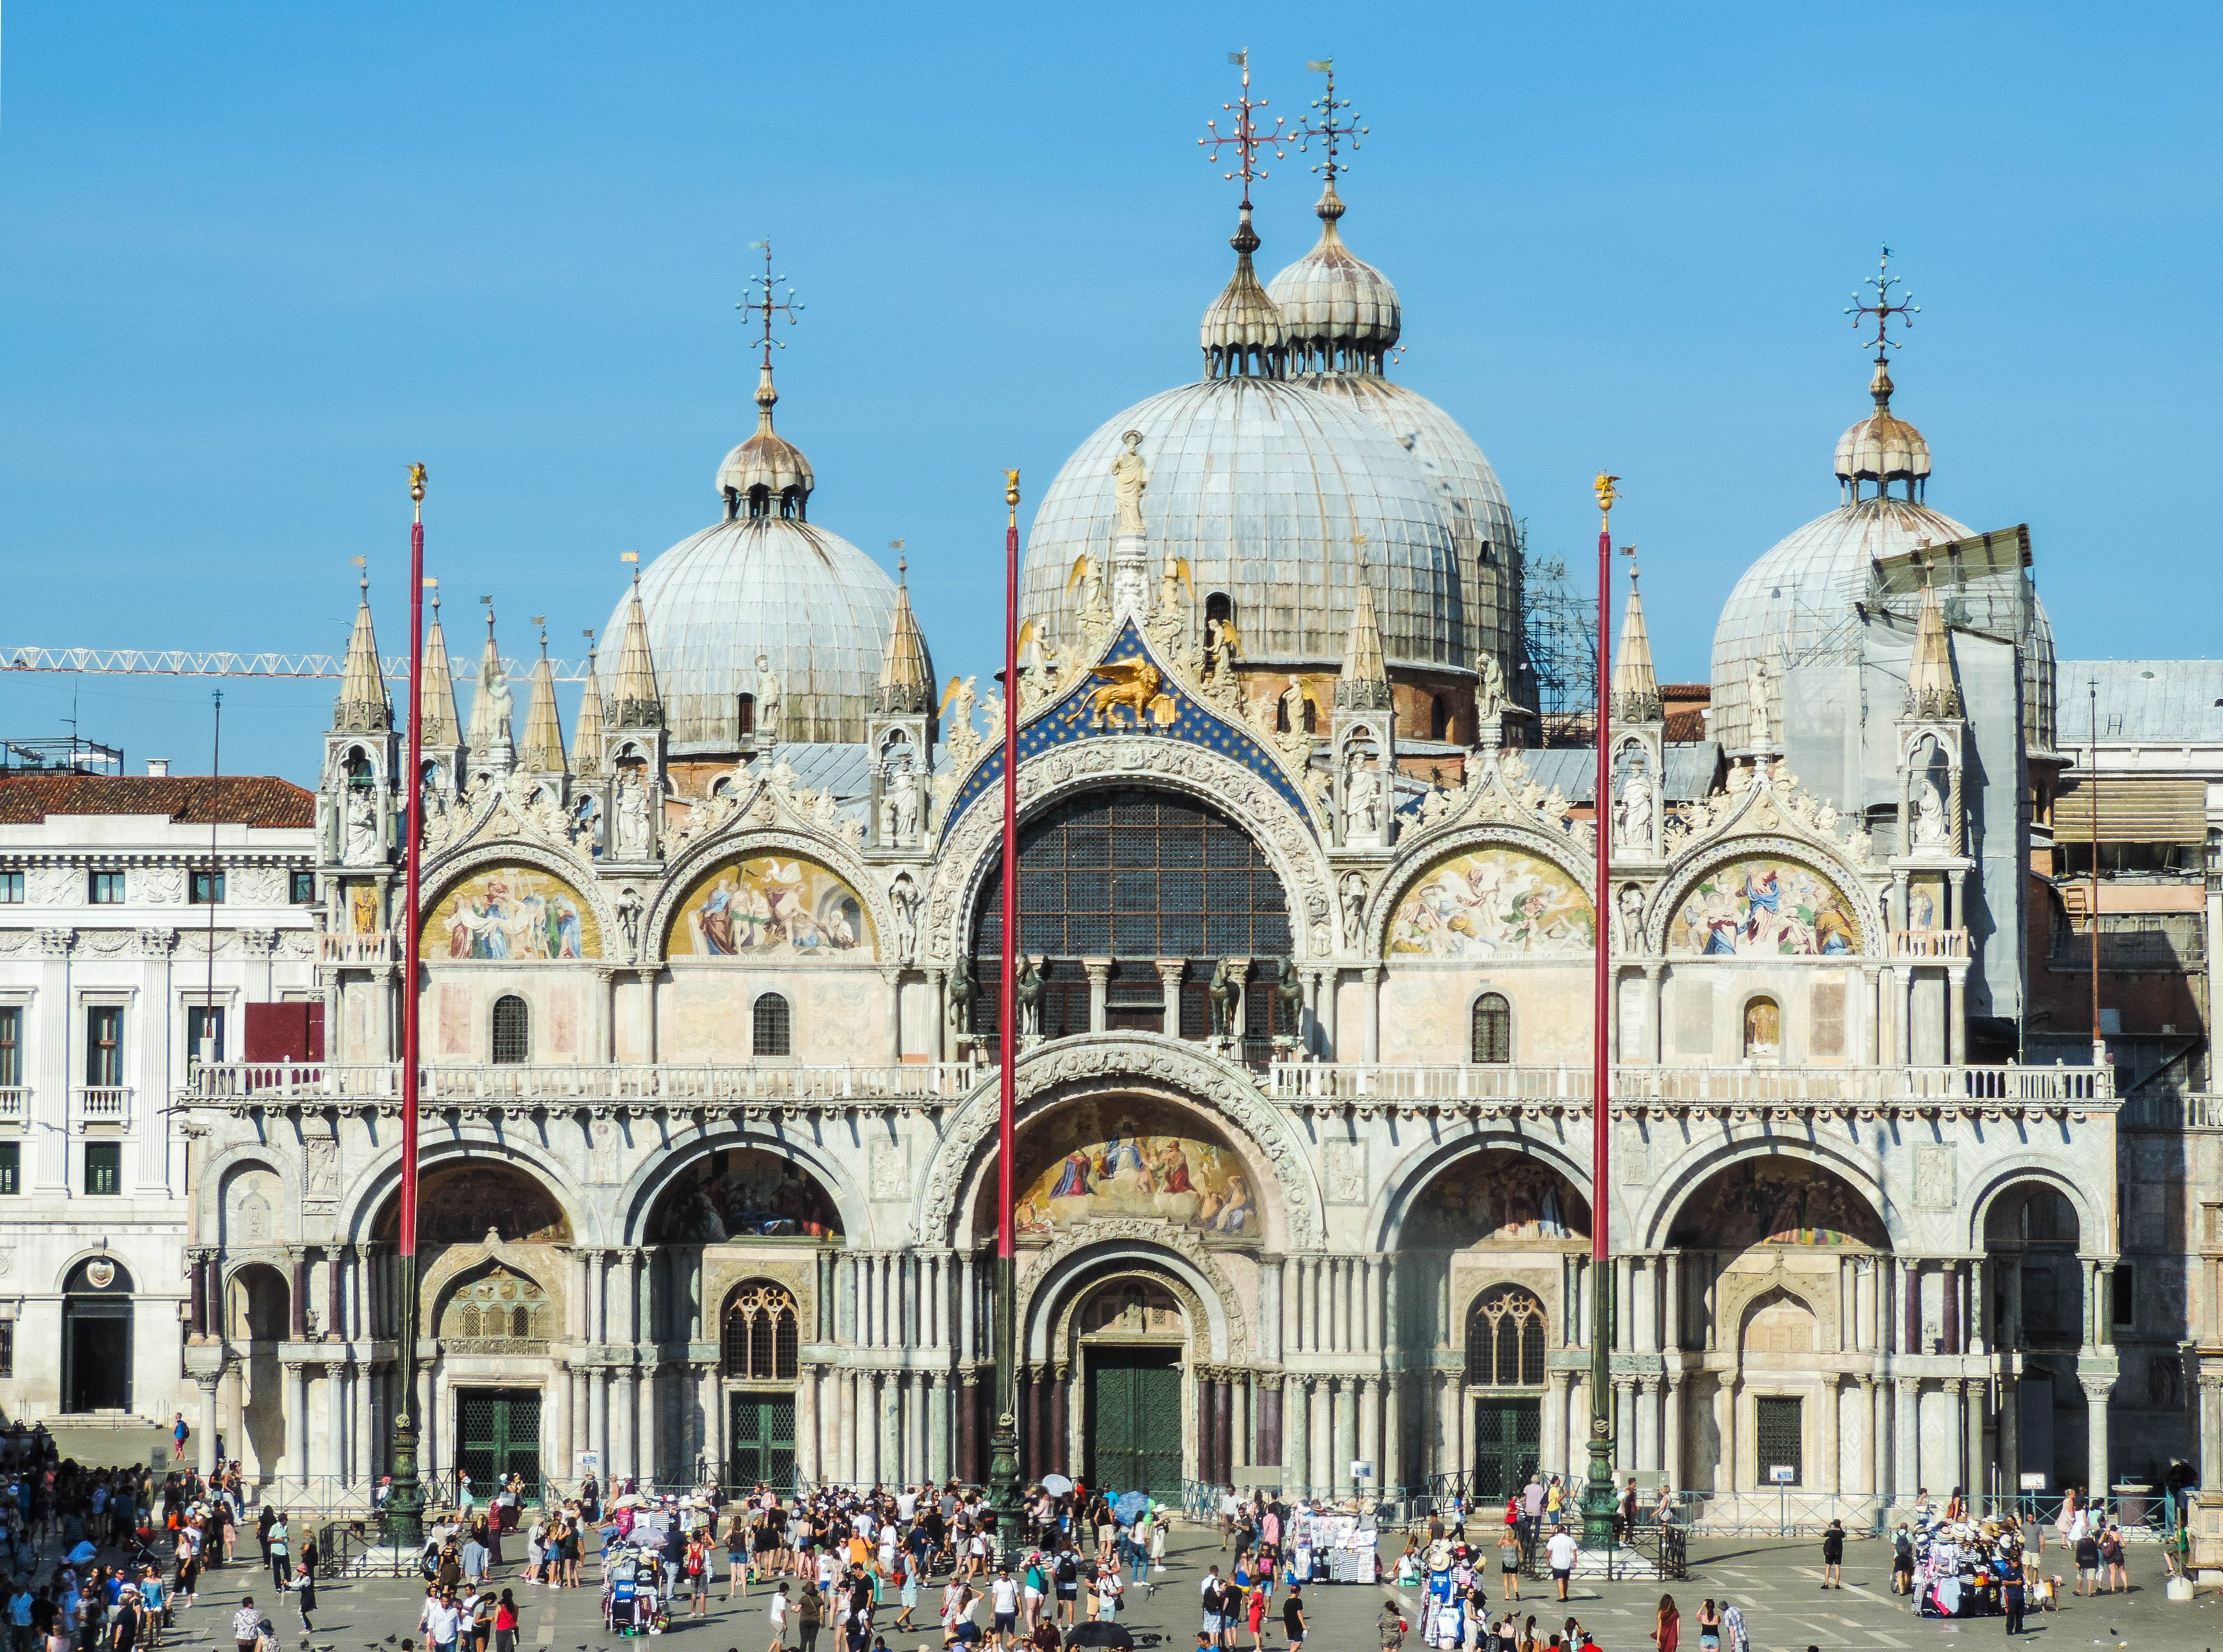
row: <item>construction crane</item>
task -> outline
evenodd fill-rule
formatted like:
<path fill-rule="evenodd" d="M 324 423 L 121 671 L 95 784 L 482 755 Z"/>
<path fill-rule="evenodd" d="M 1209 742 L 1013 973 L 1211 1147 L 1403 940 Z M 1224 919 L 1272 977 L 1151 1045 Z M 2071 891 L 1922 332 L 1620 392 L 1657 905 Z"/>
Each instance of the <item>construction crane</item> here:
<path fill-rule="evenodd" d="M 147 650 L 23 647 L 0 649 L 0 670 L 57 673 L 158 675 L 185 676 L 298 678 L 338 678 L 343 675 L 343 656 L 326 653 L 238 653 L 204 650 Z M 552 659 L 548 663 L 557 682 L 583 682 L 587 678 L 586 661 Z M 527 682 L 538 661 L 536 656 L 501 658 L 501 669 L 511 681 Z M 407 656 L 381 656 L 381 672 L 389 681 L 406 681 L 410 673 Z M 475 680 L 475 669 L 458 675 L 466 680 Z"/>

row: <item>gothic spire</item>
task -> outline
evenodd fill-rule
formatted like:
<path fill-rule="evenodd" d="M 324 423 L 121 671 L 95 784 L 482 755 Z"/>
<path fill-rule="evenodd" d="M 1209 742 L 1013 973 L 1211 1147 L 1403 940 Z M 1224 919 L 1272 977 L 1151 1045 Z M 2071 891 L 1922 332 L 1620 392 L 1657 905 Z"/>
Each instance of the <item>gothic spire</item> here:
<path fill-rule="evenodd" d="M 1390 687 L 1362 539 L 1356 601 L 1335 694 L 1336 706 L 1347 709 L 1385 709 L 1391 705 Z"/>
<path fill-rule="evenodd" d="M 1634 567 L 1632 562 L 1630 594 L 1623 620 L 1612 675 L 1612 716 L 1617 722 L 1642 723 L 1659 721 L 1663 713 Z"/>
<path fill-rule="evenodd" d="M 601 741 L 604 721 L 604 702 L 599 685 L 594 635 L 591 629 L 584 633 L 588 643 L 587 676 L 572 743 L 571 773 L 581 777 L 597 776 L 601 770 Z"/>
<path fill-rule="evenodd" d="M 424 670 L 420 695 L 421 735 L 425 747 L 459 744 L 462 736 L 450 663 L 439 616 L 439 594 L 436 586 L 431 598 L 431 612 L 424 647 Z"/>
<path fill-rule="evenodd" d="M 933 675 L 924 639 L 908 597 L 906 558 L 898 556 L 898 594 L 874 697 L 873 711 L 878 714 L 916 714 L 930 713 L 935 705 Z"/>
<path fill-rule="evenodd" d="M 639 596 L 639 575 L 636 570 L 631 588 L 611 707 L 611 720 L 620 729 L 663 727 L 665 715 L 658 690 L 648 641 L 645 612 Z"/>
<path fill-rule="evenodd" d="M 368 572 L 360 578 L 361 594 L 343 666 L 342 684 L 333 721 L 334 732 L 384 733 L 393 727 L 392 708 L 384 688 L 368 597 Z"/>
<path fill-rule="evenodd" d="M 513 700 L 495 638 L 495 618 L 491 598 L 487 598 L 487 629 L 469 736 L 469 756 L 476 762 L 506 769 L 514 759 L 513 733 L 511 723 Z"/>
<path fill-rule="evenodd" d="M 528 772 L 559 774 L 564 772 L 564 753 L 552 670 L 547 654 L 547 638 L 544 625 L 540 636 L 540 654 L 534 669 L 523 738 L 520 751 L 520 767 Z"/>
<path fill-rule="evenodd" d="M 1955 719 L 1962 714 L 1962 700 L 1954 677 L 1949 640 L 1933 586 L 1925 580 L 1908 684 L 1907 714 L 1923 719 Z"/>

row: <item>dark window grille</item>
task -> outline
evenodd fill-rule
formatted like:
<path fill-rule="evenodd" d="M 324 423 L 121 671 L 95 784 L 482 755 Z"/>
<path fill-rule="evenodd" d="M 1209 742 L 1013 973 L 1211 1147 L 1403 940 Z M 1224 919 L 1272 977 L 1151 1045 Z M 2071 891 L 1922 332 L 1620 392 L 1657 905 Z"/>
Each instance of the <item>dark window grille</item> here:
<path fill-rule="evenodd" d="M 755 999 L 753 1012 L 752 1051 L 756 1057 L 786 1057 L 791 1053 L 790 1016 L 789 1002 L 778 993 L 765 993 Z"/>
<path fill-rule="evenodd" d="M 1503 1285 L 1484 1292 L 1470 1311 L 1467 1342 L 1467 1379 L 1471 1384 L 1502 1387 L 1541 1386 L 1545 1379 L 1546 1318 L 1542 1303 L 1534 1294 L 1517 1286 Z"/>
<path fill-rule="evenodd" d="M 84 1190 L 87 1196 L 116 1196 L 121 1194 L 121 1144 L 117 1142 L 88 1142 L 85 1148 L 85 1174 Z"/>
<path fill-rule="evenodd" d="M 1784 1482 L 1795 1486 L 1803 1483 L 1803 1402 L 1799 1398 L 1760 1396 L 1756 1398 L 1755 1427 L 1757 1478 L 1762 1487 Z M 1788 1482 L 1778 1481 L 1776 1469 L 1787 1468 L 1791 1471 Z"/>
<path fill-rule="evenodd" d="M 16 1142 L 0 1143 L 0 1196 L 12 1196 L 20 1192 L 20 1144 Z"/>
<path fill-rule="evenodd" d="M 730 1298 L 724 1321 L 721 1341 L 723 1373 L 726 1377 L 754 1380 L 792 1380 L 797 1377 L 799 1350 L 799 1316 L 795 1297 L 784 1288 L 765 1280 L 740 1285 Z"/>
<path fill-rule="evenodd" d="M 529 1009 L 524 999 L 514 995 L 506 995 L 496 1001 L 492 1012 L 492 1062 L 501 1065 L 523 1065 L 530 1060 Z"/>
<path fill-rule="evenodd" d="M 0 1378 L 14 1378 L 15 1322 L 0 1321 Z"/>
<path fill-rule="evenodd" d="M 1182 959 L 1178 1021 L 1183 1037 L 1201 1038 L 1210 1033 L 1209 983 L 1219 958 L 1285 959 L 1292 951 L 1286 897 L 1271 864 L 1255 841 L 1219 812 L 1185 798 L 1134 788 L 1087 793 L 1049 810 L 1023 830 L 1020 853 L 1021 951 L 1047 959 L 1042 1027 L 1048 1037 L 1086 1030 L 1089 1004 L 1084 958 L 1116 959 L 1106 996 L 1109 1023 L 1154 1031 L 1163 1026 L 1165 998 L 1156 959 Z M 974 1028 L 983 1037 L 996 1033 L 1003 909 L 999 872 L 992 867 L 974 939 Z M 1245 1052 L 1261 1059 L 1278 1027 L 1269 964 L 1251 970 Z"/>
<path fill-rule="evenodd" d="M 1504 1065 L 1511 1060 L 1510 1012 L 1508 1001 L 1501 994 L 1486 993 L 1476 999 L 1471 1015 L 1471 1063 L 1478 1065 Z"/>

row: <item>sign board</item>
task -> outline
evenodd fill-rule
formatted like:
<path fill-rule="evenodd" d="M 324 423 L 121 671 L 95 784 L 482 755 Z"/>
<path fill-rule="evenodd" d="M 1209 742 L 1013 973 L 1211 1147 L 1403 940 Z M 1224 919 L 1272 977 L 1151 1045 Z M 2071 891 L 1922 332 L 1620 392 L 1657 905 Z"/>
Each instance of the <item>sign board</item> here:
<path fill-rule="evenodd" d="M 2018 1478 L 2018 1487 L 2023 1491 L 2041 1492 L 2046 1488 L 2047 1476 L 2043 1471 L 2021 1473 Z"/>
<path fill-rule="evenodd" d="M 1771 1465 L 1768 1473 L 1769 1482 L 1779 1486 L 1790 1486 L 1797 1481 L 1797 1470 L 1792 1465 Z"/>
<path fill-rule="evenodd" d="M 576 1460 L 578 1474 L 582 1477 L 598 1475 L 600 1467 L 600 1459 L 598 1450 L 583 1450 L 576 1453 Z"/>
<path fill-rule="evenodd" d="M 1370 1481 L 1375 1478 L 1376 1466 L 1372 1460 L 1352 1460 L 1351 1463 L 1351 1474 L 1353 1481 Z"/>

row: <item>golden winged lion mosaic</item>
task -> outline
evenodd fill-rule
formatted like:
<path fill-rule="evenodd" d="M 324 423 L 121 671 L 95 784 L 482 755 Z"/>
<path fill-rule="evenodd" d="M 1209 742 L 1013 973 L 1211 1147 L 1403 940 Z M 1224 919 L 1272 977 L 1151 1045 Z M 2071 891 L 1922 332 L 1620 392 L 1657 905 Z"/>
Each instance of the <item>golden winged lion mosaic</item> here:
<path fill-rule="evenodd" d="M 1157 666 L 1145 658 L 1105 662 L 1093 668 L 1091 676 L 1100 681 L 1077 700 L 1068 716 L 1071 720 L 1092 721 L 1098 730 L 1121 725 L 1114 713 L 1124 708 L 1132 713 L 1131 727 L 1139 732 L 1157 709 L 1162 675 Z"/>

